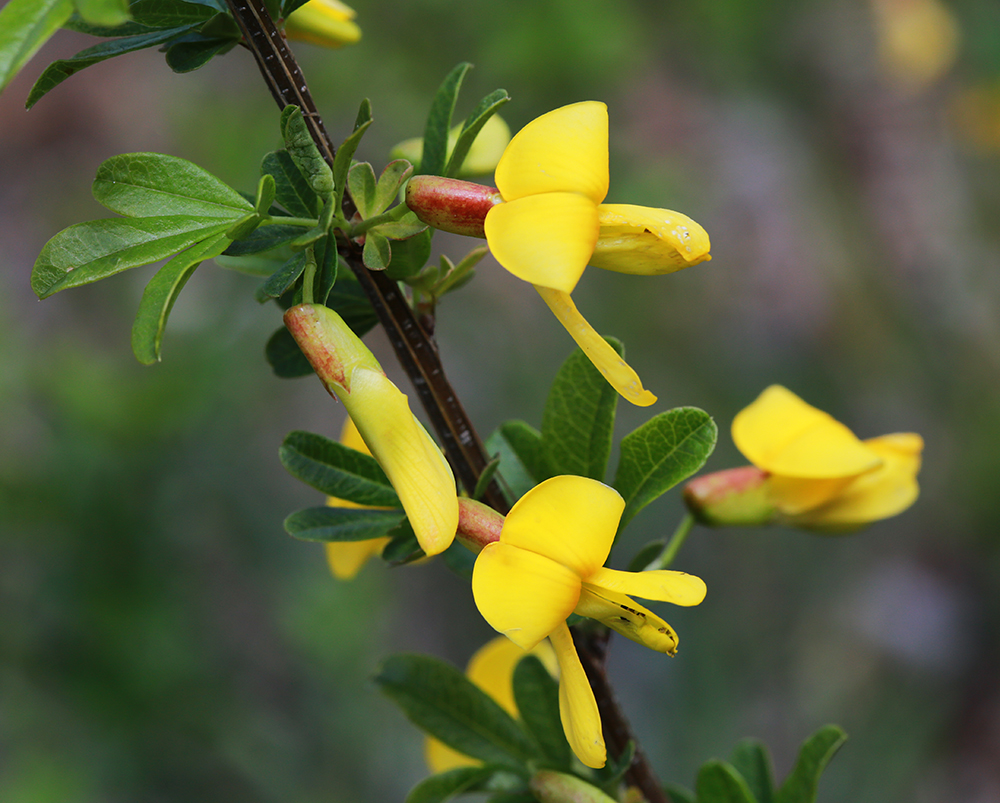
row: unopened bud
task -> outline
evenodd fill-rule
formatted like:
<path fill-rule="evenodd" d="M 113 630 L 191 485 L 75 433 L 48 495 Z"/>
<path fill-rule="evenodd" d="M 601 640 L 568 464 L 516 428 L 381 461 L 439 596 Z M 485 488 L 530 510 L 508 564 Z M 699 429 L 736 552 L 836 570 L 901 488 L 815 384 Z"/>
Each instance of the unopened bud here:
<path fill-rule="evenodd" d="M 485 238 L 484 223 L 487 214 L 492 207 L 504 201 L 496 188 L 450 178 L 426 175 L 419 175 L 410 179 L 406 189 L 406 204 L 421 221 L 435 228 L 452 233 L 481 238 Z"/>
<path fill-rule="evenodd" d="M 616 801 L 598 788 L 575 776 L 549 770 L 541 770 L 532 777 L 529 786 L 531 791 L 541 803 L 616 803 Z"/>
<path fill-rule="evenodd" d="M 686 484 L 683 493 L 684 501 L 691 512 L 699 522 L 713 526 L 760 525 L 769 523 L 775 518 L 776 510 L 768 495 L 768 474 L 755 466 L 746 466 L 700 476 Z"/>

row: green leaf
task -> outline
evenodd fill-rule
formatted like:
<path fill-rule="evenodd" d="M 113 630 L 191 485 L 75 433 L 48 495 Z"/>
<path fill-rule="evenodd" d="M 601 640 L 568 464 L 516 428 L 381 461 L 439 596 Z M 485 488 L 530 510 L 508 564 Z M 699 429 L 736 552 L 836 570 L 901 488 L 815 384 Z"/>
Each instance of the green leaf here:
<path fill-rule="evenodd" d="M 696 799 L 693 793 L 681 786 L 675 784 L 667 783 L 664 787 L 669 796 L 671 803 L 696 803 Z"/>
<path fill-rule="evenodd" d="M 444 172 L 446 176 L 453 177 L 457 176 L 474 141 L 485 124 L 510 98 L 506 91 L 502 89 L 497 89 L 480 102 L 466 120 L 456 142 Z"/>
<path fill-rule="evenodd" d="M 376 188 L 377 184 L 373 168 L 368 162 L 354 164 L 350 169 L 348 175 L 348 189 L 360 215 L 364 220 L 377 214 L 383 210 L 376 210 Z"/>
<path fill-rule="evenodd" d="M 384 472 L 373 457 L 317 434 L 295 430 L 286 437 L 280 449 L 279 454 L 282 464 L 293 476 L 327 495 L 362 505 L 374 507 L 401 507 L 399 500 Z"/>
<path fill-rule="evenodd" d="M 385 237 L 395 240 L 404 240 L 415 236 L 427 230 L 428 226 L 417 218 L 416 214 L 408 210 L 399 220 L 385 222 L 374 227 L 368 231 L 374 231 Z"/>
<path fill-rule="evenodd" d="M 847 739 L 845 732 L 836 725 L 826 725 L 807 739 L 800 751 L 795 765 L 774 797 L 775 803 L 814 803 L 816 796 L 820 777 L 829 761 Z"/>
<path fill-rule="evenodd" d="M 289 105 L 284 108 L 280 119 L 281 130 L 287 151 L 313 191 L 322 198 L 330 197 L 334 190 L 334 182 L 332 170 L 324 159 L 312 138 L 306 125 L 301 109 L 297 106 Z"/>
<path fill-rule="evenodd" d="M 538 744 L 544 759 L 557 769 L 569 769 L 572 759 L 572 752 L 565 736 L 560 717 L 558 683 L 535 655 L 528 655 L 519 661 L 513 673 L 512 682 L 515 701 L 524 727 Z"/>
<path fill-rule="evenodd" d="M 384 510 L 368 508 L 314 507 L 295 512 L 286 518 L 284 522 L 285 530 L 291 535 L 302 540 L 331 542 L 360 541 L 383 537 L 405 519 L 405 513 L 401 510 Z"/>
<path fill-rule="evenodd" d="M 220 255 L 231 242 L 224 234 L 218 234 L 173 257 L 158 271 L 146 286 L 132 327 L 131 342 L 134 354 L 141 363 L 149 365 L 159 360 L 163 335 L 169 315 L 178 295 L 194 271 L 203 261 Z"/>
<path fill-rule="evenodd" d="M 73 0 L 82 18 L 88 22 L 99 25 L 114 26 L 120 25 L 130 20 L 128 0 Z"/>
<path fill-rule="evenodd" d="M 413 165 L 405 159 L 398 159 L 390 162 L 384 169 L 378 180 L 375 191 L 374 205 L 372 214 L 380 214 L 388 208 L 396 198 L 400 188 L 413 172 Z"/>
<path fill-rule="evenodd" d="M 335 206 L 339 209 L 342 202 L 352 158 L 363 135 L 372 122 L 370 101 L 366 98 L 361 103 L 352 133 L 347 137 L 337 150 L 334 160 L 333 173 L 335 185 Z"/>
<path fill-rule="evenodd" d="M 616 757 L 610 757 L 604 768 L 599 769 L 600 786 L 607 790 L 611 790 L 617 788 L 625 774 L 631 767 L 635 756 L 636 744 L 633 739 L 629 739 L 621 753 Z"/>
<path fill-rule="evenodd" d="M 493 700 L 455 668 L 434 658 L 416 655 L 396 655 L 389 658 L 383 663 L 375 679 L 381 690 L 395 702 L 415 725 L 451 747 L 471 757 L 523 771 L 523 765 L 534 758 L 535 747 L 516 721 Z"/>
<path fill-rule="evenodd" d="M 751 793 L 745 781 L 731 765 L 718 760 L 713 760 L 704 764 L 699 771 L 696 783 L 697 803 L 754 803 Z"/>
<path fill-rule="evenodd" d="M 215 56 L 225 54 L 234 48 L 239 42 L 239 38 L 229 37 L 206 37 L 199 33 L 185 37 L 185 41 L 175 42 L 167 47 L 165 59 L 167 64 L 173 72 L 181 74 L 191 72 L 201 68 Z"/>
<path fill-rule="evenodd" d="M 524 421 L 518 420 L 504 422 L 487 440 L 485 445 L 488 455 L 500 455 L 500 473 L 506 486 L 517 500 L 541 481 L 551 476 L 545 467 L 545 462 L 540 433 Z"/>
<path fill-rule="evenodd" d="M 308 0 L 283 0 L 281 8 L 281 16 L 285 19 L 298 8 L 308 2 Z"/>
<path fill-rule="evenodd" d="M 225 253 L 229 256 L 242 256 L 256 254 L 273 249 L 290 242 L 302 233 L 302 227 L 277 224 L 279 225 L 262 225 L 242 240 L 233 242 Z M 270 274 L 265 272 L 265 276 Z"/>
<path fill-rule="evenodd" d="M 484 765 L 458 767 L 426 778 L 411 790 L 405 799 L 405 803 L 442 803 L 466 791 L 470 791 L 491 779 L 498 771 L 506 771 L 506 768 Z"/>
<path fill-rule="evenodd" d="M 262 303 L 270 299 L 277 298 L 284 294 L 302 274 L 306 266 L 307 261 L 306 252 L 298 252 L 289 259 L 262 284 L 255 293 L 255 299 Z"/>
<path fill-rule="evenodd" d="M 603 481 L 610 455 L 618 393 L 604 378 L 582 350 L 576 349 L 559 369 L 549 392 L 543 413 L 541 433 L 546 465 L 553 475 L 572 474 Z M 605 339 L 620 356 L 623 350 L 620 342 L 612 338 Z"/>
<path fill-rule="evenodd" d="M 322 248 L 314 246 L 314 250 L 318 257 L 318 266 L 314 286 L 315 297 L 319 299 L 325 299 L 333 288 L 339 275 L 340 258 L 337 249 L 336 236 L 329 234 L 322 244 Z"/>
<path fill-rule="evenodd" d="M 363 264 L 370 270 L 386 270 L 391 260 L 391 249 L 388 239 L 378 232 L 369 230 L 366 234 L 362 255 Z"/>
<path fill-rule="evenodd" d="M 10 0 L 0 11 L 0 92 L 4 89 L 38 50 L 71 16 L 73 9 L 72 0 Z"/>
<path fill-rule="evenodd" d="M 383 549 L 381 555 L 383 560 L 392 566 L 397 566 L 409 564 L 426 556 L 418 543 L 409 520 L 404 520 L 390 535 L 391 540 Z"/>
<path fill-rule="evenodd" d="M 772 803 L 774 794 L 773 777 L 769 755 L 764 745 L 756 740 L 746 739 L 738 743 L 731 758 L 731 763 L 745 780 L 755 800 L 759 803 Z"/>
<path fill-rule="evenodd" d="M 259 179 L 257 194 L 254 206 L 256 213 L 262 217 L 267 217 L 276 197 L 276 183 L 274 177 L 265 173 Z"/>
<path fill-rule="evenodd" d="M 702 467 L 714 448 L 717 437 L 717 427 L 709 415 L 700 409 L 689 407 L 681 407 L 659 414 L 622 439 L 618 466 L 613 484 L 627 502 L 620 525 L 621 530 L 643 508 L 675 485 L 692 475 Z"/>
<path fill-rule="evenodd" d="M 133 19 L 138 23 L 146 26 L 158 28 L 171 28 L 191 24 L 204 24 L 216 15 L 216 9 L 207 4 L 187 2 L 183 0 L 133 0 L 130 6 L 130 11 Z"/>
<path fill-rule="evenodd" d="M 326 305 L 337 312 L 357 336 L 361 337 L 375 326 L 378 322 L 378 317 L 359 283 L 348 273 L 334 285 L 326 300 Z"/>
<path fill-rule="evenodd" d="M 287 151 L 283 149 L 279 151 L 268 153 L 264 158 L 261 165 L 261 173 L 271 175 L 276 182 L 275 200 L 293 216 L 307 218 L 318 218 L 321 202 L 293 161 Z"/>
<path fill-rule="evenodd" d="M 465 75 L 473 67 L 469 62 L 463 62 L 456 66 L 447 76 L 437 91 L 431 105 L 425 128 L 423 150 L 420 169 L 422 174 L 435 175 L 444 175 L 447 158 L 449 130 L 458 94 Z"/>
<path fill-rule="evenodd" d="M 129 217 L 148 217 L 172 215 L 187 215 L 204 218 L 216 218 L 233 221 L 254 211 L 254 207 L 238 192 L 204 169 L 182 158 L 156 153 L 132 153 L 110 157 L 99 166 L 92 188 L 94 198 L 110 210 Z"/>
<path fill-rule="evenodd" d="M 433 232 L 429 228 L 424 231 L 412 237 L 395 242 L 392 246 L 392 257 L 386 274 L 391 278 L 398 280 L 405 279 L 415 275 L 427 264 L 431 253 Z"/>
<path fill-rule="evenodd" d="M 272 334 L 265 347 L 265 358 L 275 375 L 281 378 L 296 378 L 314 373 L 312 366 L 286 328 L 281 327 Z"/>
<path fill-rule="evenodd" d="M 176 215 L 172 216 L 140 218 L 119 218 L 91 221 L 74 225 L 58 233 L 46 243 L 35 263 L 31 279 L 32 288 L 40 298 L 45 298 L 61 290 L 97 281 L 127 269 L 157 262 L 227 229 L 230 224 L 216 219 Z"/>
<path fill-rule="evenodd" d="M 183 35 L 197 27 L 197 22 L 183 26 L 160 30 L 156 32 L 121 38 L 99 44 L 81 51 L 69 59 L 55 61 L 46 68 L 33 86 L 26 101 L 26 108 L 30 108 L 42 97 L 72 75 L 92 65 L 117 56 L 162 44 Z"/>
<path fill-rule="evenodd" d="M 492 481 L 499 467 L 500 459 L 497 457 L 490 461 L 484 468 L 477 479 L 474 491 L 470 497 L 475 500 L 480 500 L 485 493 L 487 488 Z"/>

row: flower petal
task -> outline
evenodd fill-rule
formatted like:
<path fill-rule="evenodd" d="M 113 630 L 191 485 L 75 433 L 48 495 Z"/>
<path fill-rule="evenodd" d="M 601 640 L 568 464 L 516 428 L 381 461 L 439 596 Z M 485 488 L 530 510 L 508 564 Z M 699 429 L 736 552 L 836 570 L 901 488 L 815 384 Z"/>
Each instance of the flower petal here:
<path fill-rule="evenodd" d="M 625 503 L 616 490 L 595 480 L 576 475 L 561 475 L 544 481 L 527 492 L 514 506 L 504 521 L 499 542 L 539 554 L 566 567 L 579 578 L 585 579 L 603 565 L 609 554 Z"/>
<path fill-rule="evenodd" d="M 348 415 L 342 428 L 339 442 L 343 445 L 360 452 L 370 455 L 371 453 L 360 434 L 353 420 Z"/>
<path fill-rule="evenodd" d="M 597 205 L 605 199 L 609 184 L 608 117 L 606 104 L 594 101 L 585 101 L 556 109 L 528 123 L 511 141 L 500 160 L 495 173 L 495 183 L 506 201 L 537 194 L 555 192 L 571 192 L 583 194 Z"/>
<path fill-rule="evenodd" d="M 543 299 L 577 344 L 583 350 L 594 365 L 623 398 L 638 406 L 648 406 L 654 404 L 657 397 L 643 387 L 640 379 L 637 374 L 587 321 L 579 312 L 570 296 L 566 293 L 535 285 Z"/>
<path fill-rule="evenodd" d="M 549 635 L 559 664 L 560 674 L 559 694 L 560 716 L 566 737 L 574 753 L 583 764 L 594 769 L 603 767 L 606 761 L 606 751 L 599 712 L 592 689 L 584 671 L 568 628 L 564 621 Z"/>
<path fill-rule="evenodd" d="M 489 624 L 523 649 L 531 649 L 544 638 L 571 613 L 579 598 L 580 580 L 571 570 L 557 562 L 534 552 L 495 541 L 486 546 L 478 556 L 473 570 L 472 587 L 474 598 L 479 611 Z"/>
<path fill-rule="evenodd" d="M 630 205 L 600 204 L 599 209 L 600 234 L 589 264 L 595 267 L 631 274 L 654 275 L 671 273 L 710 259 L 710 240 L 703 227 L 685 215 L 669 210 Z"/>
<path fill-rule="evenodd" d="M 484 226 L 486 238 L 491 251 L 501 266 L 524 281 L 569 293 L 576 286 L 593 252 L 599 231 L 597 206 L 581 194 L 561 192 L 527 197 L 494 206 L 487 213 Z"/>
<path fill-rule="evenodd" d="M 374 556 L 380 554 L 385 545 L 391 540 L 388 536 L 360 541 L 348 542 L 330 542 L 325 545 L 328 564 L 332 573 L 337 579 L 344 580 L 353 579 L 365 563 Z"/>
<path fill-rule="evenodd" d="M 620 571 L 602 567 L 587 577 L 586 582 L 590 585 L 644 599 L 661 601 L 683 606 L 692 606 L 700 604 L 703 600 L 707 590 L 704 581 L 700 578 L 683 572 L 668 570 L 660 570 L 637 572 Z"/>
<path fill-rule="evenodd" d="M 846 427 L 827 414 L 810 405 L 782 386 L 774 385 L 765 390 L 753 403 L 736 415 L 732 425 L 732 437 L 738 449 L 756 466 L 774 474 L 803 478 L 818 479 L 854 476 L 873 469 L 880 465 L 881 459 Z"/>
<path fill-rule="evenodd" d="M 604 588 L 585 583 L 581 591 L 579 602 L 574 610 L 577 614 L 597 620 L 628 638 L 658 652 L 662 652 L 672 656 L 676 653 L 678 638 L 674 630 L 661 618 L 626 595 Z"/>
<path fill-rule="evenodd" d="M 431 772 L 435 774 L 461 767 L 482 765 L 482 761 L 463 754 L 446 745 L 434 737 L 426 736 L 424 744 L 424 760 Z"/>
<path fill-rule="evenodd" d="M 851 528 L 898 514 L 914 503 L 920 493 L 916 477 L 920 467 L 923 442 L 921 436 L 911 433 L 899 433 L 866 440 L 865 444 L 884 460 L 882 467 L 853 480 L 842 493 L 828 503 L 794 519 L 795 525 L 825 528 Z"/>
<path fill-rule="evenodd" d="M 786 516 L 796 516 L 811 510 L 833 499 L 852 483 L 858 475 L 825 479 L 818 479 L 770 475 L 765 482 L 767 502 Z"/>

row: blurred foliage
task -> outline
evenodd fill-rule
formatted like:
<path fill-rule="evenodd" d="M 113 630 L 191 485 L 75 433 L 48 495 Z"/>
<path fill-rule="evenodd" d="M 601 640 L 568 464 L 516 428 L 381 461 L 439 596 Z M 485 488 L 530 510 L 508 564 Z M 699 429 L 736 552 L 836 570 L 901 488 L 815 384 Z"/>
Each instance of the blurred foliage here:
<path fill-rule="evenodd" d="M 611 111 L 612 185 L 609 199 L 676 208 L 701 222 L 713 237 L 713 262 L 663 279 L 588 273 L 573 297 L 599 330 L 624 340 L 632 363 L 665 406 L 696 405 L 713 413 L 721 431 L 711 471 L 742 463 L 727 435 L 732 416 L 772 381 L 784 384 L 865 436 L 896 430 L 921 432 L 927 440 L 922 499 L 909 513 L 846 539 L 824 539 L 791 531 L 694 531 L 676 566 L 706 578 L 710 595 L 700 608 L 670 612 L 682 644 L 675 660 L 615 640 L 610 667 L 625 707 L 663 779 L 692 787 L 698 765 L 749 735 L 771 746 L 778 778 L 786 774 L 805 735 L 830 720 L 851 737 L 823 779 L 819 801 L 986 800 L 1000 788 L 1000 568 L 998 495 L 1000 329 L 996 269 L 1000 261 L 1000 13 L 990 0 L 947 1 L 960 35 L 956 61 L 929 84 L 904 87 L 883 70 L 871 3 L 737 0 L 697 4 L 552 0 L 483 4 L 357 1 L 362 43 L 338 52 L 295 48 L 334 139 L 346 137 L 362 97 L 371 97 L 375 121 L 360 155 L 381 170 L 393 143 L 421 133 L 430 96 L 455 62 L 474 62 L 463 97 L 476 98 L 501 85 L 514 99 L 503 112 L 514 130 L 553 106 L 588 98 L 607 100 Z M 349 586 L 329 579 L 321 551 L 281 533 L 283 515 L 319 500 L 282 471 L 276 453 L 287 431 L 306 428 L 335 437 L 342 418 L 315 380 L 274 380 L 261 354 L 279 313 L 252 300 L 255 279 L 215 273 L 197 276 L 174 311 L 163 364 L 143 369 L 129 354 L 128 331 L 147 273 L 35 302 L 27 280 L 40 246 L 60 228 L 96 215 L 87 191 L 98 164 L 121 151 L 157 150 L 192 160 L 244 191 L 254 190 L 260 158 L 276 143 L 276 112 L 247 53 L 239 48 L 188 77 L 170 74 L 157 53 L 132 54 L 73 76 L 25 114 L 20 106 L 47 59 L 65 58 L 93 42 L 80 34 L 59 33 L 0 97 L 0 410 L 0 610 L 0 800 L 397 800 L 423 774 L 418 733 L 377 696 L 368 678 L 380 656 L 402 649 L 426 650 L 460 665 L 489 635 L 464 584 L 437 564 L 397 570 L 369 567 Z M 437 329 L 446 366 L 484 435 L 508 417 L 540 422 L 546 387 L 572 345 L 533 293 L 486 260 L 472 283 L 439 305 Z M 621 568 L 640 545 L 673 529 L 681 504 L 670 498 L 641 512 L 611 558 Z M 469 245 L 438 235 L 434 250 L 459 258 Z M 641 422 L 634 411 L 621 409 L 615 440 Z"/>

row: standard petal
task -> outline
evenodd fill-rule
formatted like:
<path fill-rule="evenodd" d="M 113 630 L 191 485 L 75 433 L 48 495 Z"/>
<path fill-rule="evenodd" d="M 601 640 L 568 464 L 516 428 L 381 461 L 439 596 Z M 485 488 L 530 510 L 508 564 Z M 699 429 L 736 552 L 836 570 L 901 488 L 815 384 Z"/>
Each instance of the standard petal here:
<path fill-rule="evenodd" d="M 738 449 L 756 466 L 774 474 L 800 478 L 819 479 L 854 476 L 878 467 L 882 460 L 846 427 L 826 413 L 810 405 L 782 386 L 774 385 L 765 390 L 753 403 L 736 415 L 732 425 L 732 437 Z"/>
<path fill-rule="evenodd" d="M 583 350 L 594 365 L 623 398 L 638 406 L 649 406 L 656 402 L 657 397 L 643 387 L 639 376 L 587 321 L 579 312 L 568 293 L 553 290 L 536 285 L 536 289 L 543 299 L 577 344 Z"/>
<path fill-rule="evenodd" d="M 596 480 L 574 475 L 561 475 L 544 481 L 527 492 L 514 506 L 505 519 L 500 538 L 501 543 L 529 550 L 560 564 L 584 580 L 603 565 L 609 554 L 625 504 L 616 490 Z"/>
<path fill-rule="evenodd" d="M 592 689 L 584 671 L 568 628 L 563 621 L 549 636 L 558 661 L 560 672 L 559 694 L 560 716 L 566 737 L 574 753 L 583 764 L 594 769 L 603 767 L 606 761 L 606 751 L 599 711 Z"/>
<path fill-rule="evenodd" d="M 500 160 L 495 173 L 495 182 L 505 200 L 509 201 L 535 194 L 555 192 L 571 192 L 583 194 L 595 204 L 600 203 L 607 194 L 609 183 L 608 119 L 606 104 L 594 101 L 585 101 L 556 109 L 527 124 L 511 141 Z"/>
<path fill-rule="evenodd" d="M 527 197 L 494 206 L 487 213 L 484 226 L 489 248 L 500 265 L 522 280 L 568 293 L 576 286 L 593 252 L 599 230 L 596 204 L 580 194 L 561 192 Z"/>
<path fill-rule="evenodd" d="M 569 616 L 577 603 L 580 591 L 580 580 L 570 569 L 542 555 L 499 542 L 495 542 L 486 546 L 478 556 L 473 570 L 472 587 L 475 602 L 481 614 L 492 627 L 523 649 L 531 649 Z"/>
<path fill-rule="evenodd" d="M 668 274 L 710 259 L 710 238 L 704 228 L 687 216 L 669 210 L 630 205 L 600 204 L 599 209 L 600 232 L 590 264 L 595 267 L 631 274 L 650 275 Z"/>
<path fill-rule="evenodd" d="M 349 542 L 330 542 L 325 545 L 328 564 L 332 573 L 338 580 L 351 580 L 369 559 L 380 554 L 385 545 L 391 540 L 387 536 L 368 540 Z"/>
<path fill-rule="evenodd" d="M 878 454 L 884 462 L 881 468 L 856 478 L 836 497 L 826 504 L 793 519 L 795 525 L 834 529 L 855 527 L 898 514 L 912 505 L 919 495 L 917 476 L 921 464 L 922 438 L 914 433 L 900 433 L 864 441 L 866 445 Z"/>
<path fill-rule="evenodd" d="M 350 393 L 338 393 L 372 454 L 386 473 L 398 495 L 419 543 L 427 555 L 439 554 L 450 545 L 455 536 L 458 523 L 458 503 L 454 477 L 444 456 L 422 426 L 411 413 L 406 396 L 380 372 L 358 366 L 350 375 Z"/>
<path fill-rule="evenodd" d="M 678 638 L 676 632 L 661 618 L 626 595 L 604 588 L 585 583 L 574 613 L 594 619 L 615 630 L 626 637 L 655 651 L 665 653 L 672 656 L 676 653 Z"/>
<path fill-rule="evenodd" d="M 680 571 L 660 570 L 637 572 L 620 571 L 602 567 L 586 578 L 587 584 L 643 599 L 661 601 L 683 606 L 692 606 L 700 604 L 706 595 L 706 585 L 701 578 Z"/>

